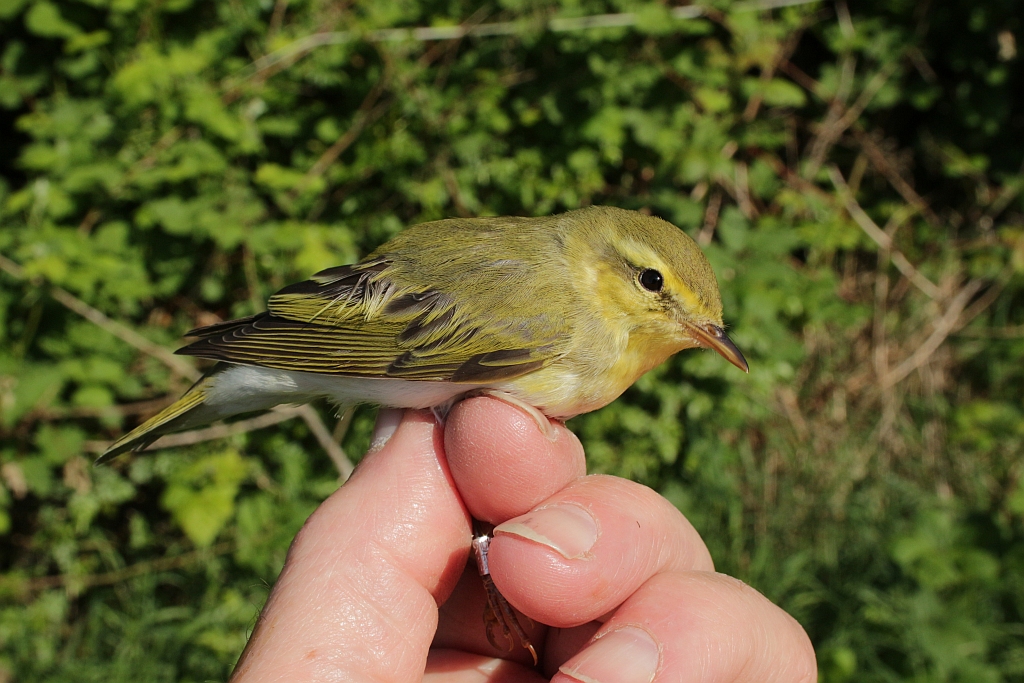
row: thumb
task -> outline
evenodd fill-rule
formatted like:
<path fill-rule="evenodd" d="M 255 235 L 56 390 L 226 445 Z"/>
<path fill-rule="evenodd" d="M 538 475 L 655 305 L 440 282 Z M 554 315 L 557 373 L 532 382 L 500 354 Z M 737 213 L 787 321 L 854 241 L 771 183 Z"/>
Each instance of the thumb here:
<path fill-rule="evenodd" d="M 350 480 L 311 515 L 293 543 L 283 569 L 233 675 L 232 682 L 337 680 L 368 681 L 420 681 L 423 675 L 427 654 L 437 623 L 437 605 L 446 599 L 466 565 L 470 535 L 470 520 L 455 491 L 443 453 L 443 431 L 428 412 L 381 411 L 377 431 L 395 430 L 386 444 L 366 456 Z"/>

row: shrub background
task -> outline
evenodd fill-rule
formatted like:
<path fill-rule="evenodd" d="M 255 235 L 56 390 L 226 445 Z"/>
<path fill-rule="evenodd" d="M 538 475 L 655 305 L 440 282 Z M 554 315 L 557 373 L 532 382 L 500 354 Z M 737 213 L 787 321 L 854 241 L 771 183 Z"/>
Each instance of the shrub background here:
<path fill-rule="evenodd" d="M 823 681 L 1024 681 L 1024 291 L 1024 12 L 1015 0 L 868 0 L 752 10 L 751 3 L 712 2 L 701 18 L 674 20 L 667 4 L 621 0 L 374 1 L 272 0 L 0 0 L 0 681 L 196 681 L 226 678 L 301 522 L 338 484 L 329 430 L 353 457 L 365 448 L 374 410 L 360 408 L 348 429 L 327 406 L 268 428 L 92 468 L 98 448 L 181 393 L 195 369 L 168 354 L 189 327 L 256 312 L 272 291 L 322 268 L 354 260 L 411 223 L 457 215 L 547 214 L 598 202 L 647 211 L 673 221 L 704 244 L 722 285 L 730 332 L 752 364 L 747 377 L 710 353 L 686 352 L 645 377 L 614 405 L 570 422 L 586 446 L 592 470 L 632 477 L 664 492 L 701 530 L 720 568 L 751 583 L 798 618 L 816 642 Z M 514 33 L 449 40 L 386 40 L 385 28 L 493 24 L 514 21 Z M 548 31 L 550 19 L 632 12 L 634 26 Z"/>

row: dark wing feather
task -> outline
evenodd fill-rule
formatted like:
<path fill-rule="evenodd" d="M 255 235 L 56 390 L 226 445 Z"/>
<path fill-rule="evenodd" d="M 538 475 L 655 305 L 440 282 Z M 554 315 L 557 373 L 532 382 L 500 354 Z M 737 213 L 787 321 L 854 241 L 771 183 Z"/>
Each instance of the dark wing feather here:
<path fill-rule="evenodd" d="M 185 337 L 198 337 L 202 338 L 216 336 L 233 330 L 252 322 L 257 316 L 254 315 L 243 318 L 221 322 L 193 329 L 185 333 Z"/>
<path fill-rule="evenodd" d="M 269 312 L 193 330 L 190 334 L 201 338 L 177 353 L 229 362 L 288 370 L 348 376 L 481 383 L 510 379 L 543 367 L 557 357 L 556 340 L 550 334 L 539 340 L 531 337 L 528 326 L 492 321 L 486 325 L 470 318 L 448 294 L 434 290 L 418 291 L 403 287 L 389 278 L 387 259 L 377 258 L 363 263 L 320 271 L 311 280 L 286 287 L 270 298 Z"/>

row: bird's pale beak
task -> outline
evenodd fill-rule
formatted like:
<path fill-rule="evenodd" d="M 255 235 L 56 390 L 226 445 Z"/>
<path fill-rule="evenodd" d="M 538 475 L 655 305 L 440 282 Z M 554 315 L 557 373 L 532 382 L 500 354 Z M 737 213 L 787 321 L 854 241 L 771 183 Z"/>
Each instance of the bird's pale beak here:
<path fill-rule="evenodd" d="M 704 325 L 689 325 L 690 330 L 696 339 L 701 345 L 714 350 L 731 363 L 745 372 L 749 372 L 748 364 L 741 352 L 729 338 L 721 327 L 711 324 Z"/>

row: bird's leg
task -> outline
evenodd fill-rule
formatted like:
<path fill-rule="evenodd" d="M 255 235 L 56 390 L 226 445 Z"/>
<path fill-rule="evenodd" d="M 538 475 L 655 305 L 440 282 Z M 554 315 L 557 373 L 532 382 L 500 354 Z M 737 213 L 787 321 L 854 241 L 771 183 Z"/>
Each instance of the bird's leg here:
<path fill-rule="evenodd" d="M 512 607 L 496 587 L 490 574 L 488 560 L 489 545 L 492 538 L 494 525 L 473 519 L 472 547 L 474 559 L 485 591 L 486 601 L 483 616 L 486 638 L 495 649 L 511 652 L 515 645 L 514 635 L 525 649 L 530 652 L 535 666 L 540 662 L 537 653 Z M 482 392 L 522 408 L 535 418 L 543 433 L 554 442 L 555 436 L 554 430 L 547 418 L 535 408 L 503 392 L 492 390 L 484 390 Z M 455 401 L 451 401 L 431 409 L 437 423 L 443 427 Z M 525 614 L 529 628 L 534 625 Z M 504 644 L 499 644 L 498 631 Z"/>
<path fill-rule="evenodd" d="M 487 601 L 484 610 L 484 621 L 486 636 L 491 645 L 497 649 L 510 652 L 515 645 L 514 634 L 524 648 L 529 651 L 533 659 L 534 665 L 538 664 L 538 655 L 513 609 L 496 587 L 490 575 L 488 563 L 489 544 L 492 538 L 493 526 L 474 519 L 472 547 L 474 556 L 485 591 Z M 498 630 L 504 645 L 498 645 Z"/>

